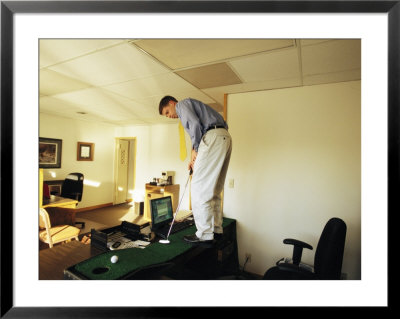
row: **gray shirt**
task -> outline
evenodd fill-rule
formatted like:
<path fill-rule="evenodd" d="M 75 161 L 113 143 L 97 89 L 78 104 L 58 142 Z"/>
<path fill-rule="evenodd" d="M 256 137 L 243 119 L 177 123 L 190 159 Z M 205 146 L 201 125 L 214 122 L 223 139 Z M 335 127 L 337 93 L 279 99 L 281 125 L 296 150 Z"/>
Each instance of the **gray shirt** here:
<path fill-rule="evenodd" d="M 178 102 L 176 105 L 176 112 L 184 128 L 188 133 L 191 139 L 193 149 L 197 151 L 202 137 L 210 127 L 217 125 L 218 126 L 223 126 L 228 130 L 228 126 L 221 115 L 216 111 L 209 106 L 197 100 L 191 98 L 187 98 Z"/>

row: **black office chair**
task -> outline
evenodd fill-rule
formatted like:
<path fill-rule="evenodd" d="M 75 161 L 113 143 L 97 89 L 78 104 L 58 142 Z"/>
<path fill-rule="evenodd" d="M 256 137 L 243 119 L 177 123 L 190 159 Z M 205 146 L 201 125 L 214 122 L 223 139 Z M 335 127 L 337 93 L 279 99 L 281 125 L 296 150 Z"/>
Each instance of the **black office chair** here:
<path fill-rule="evenodd" d="M 81 173 L 70 173 L 65 179 L 62 185 L 61 193 L 61 197 L 77 200 L 79 202 L 81 201 L 83 192 L 83 187 L 84 175 Z M 83 229 L 84 228 L 86 223 L 82 222 L 75 222 L 75 224 L 81 224 Z"/>
<path fill-rule="evenodd" d="M 65 179 L 62 185 L 61 196 L 61 197 L 68 198 L 76 200 L 80 202 L 82 198 L 83 188 L 84 175 L 81 173 L 70 173 Z"/>
<path fill-rule="evenodd" d="M 337 280 L 341 278 L 341 272 L 345 241 L 347 227 L 344 221 L 339 218 L 331 218 L 326 224 L 319 240 L 314 258 L 314 269 L 308 267 L 301 263 L 302 248 L 313 249 L 311 245 L 295 239 L 285 239 L 283 242 L 294 246 L 293 251 L 292 261 L 284 259 L 279 260 L 274 267 L 270 268 L 264 275 L 263 279 L 268 280 Z"/>

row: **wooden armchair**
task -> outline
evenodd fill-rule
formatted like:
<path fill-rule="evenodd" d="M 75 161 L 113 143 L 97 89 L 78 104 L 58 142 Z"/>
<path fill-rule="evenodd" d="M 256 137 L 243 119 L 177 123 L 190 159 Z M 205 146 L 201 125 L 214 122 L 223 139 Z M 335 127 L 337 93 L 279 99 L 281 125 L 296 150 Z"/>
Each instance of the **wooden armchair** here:
<path fill-rule="evenodd" d="M 40 208 L 40 221 L 39 226 L 42 230 L 39 230 L 39 239 L 43 242 L 48 244 L 51 249 L 54 244 L 61 242 L 67 241 L 73 239 L 79 240 L 78 236 L 80 232 L 80 228 L 66 224 L 62 224 L 56 225 L 51 223 L 49 215 L 45 208 Z"/>

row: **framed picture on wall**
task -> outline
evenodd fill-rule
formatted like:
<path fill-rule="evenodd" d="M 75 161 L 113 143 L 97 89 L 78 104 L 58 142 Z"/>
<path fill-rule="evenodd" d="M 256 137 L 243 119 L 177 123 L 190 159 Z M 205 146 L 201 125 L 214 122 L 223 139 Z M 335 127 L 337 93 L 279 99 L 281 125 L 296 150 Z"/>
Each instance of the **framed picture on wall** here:
<path fill-rule="evenodd" d="M 61 139 L 45 138 L 39 137 L 39 168 L 61 168 L 62 141 Z"/>
<path fill-rule="evenodd" d="M 93 161 L 94 157 L 94 143 L 80 142 L 78 142 L 77 153 L 77 161 Z"/>

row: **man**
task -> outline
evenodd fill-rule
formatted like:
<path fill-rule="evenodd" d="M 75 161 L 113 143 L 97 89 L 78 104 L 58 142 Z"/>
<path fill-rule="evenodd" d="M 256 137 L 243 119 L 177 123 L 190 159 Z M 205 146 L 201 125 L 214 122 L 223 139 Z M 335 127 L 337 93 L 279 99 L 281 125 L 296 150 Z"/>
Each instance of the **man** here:
<path fill-rule="evenodd" d="M 166 96 L 160 101 L 159 108 L 159 113 L 169 118 L 179 118 L 184 128 L 190 136 L 192 143 L 191 160 L 187 168 L 194 170 L 191 183 L 193 216 L 197 230 L 195 234 L 186 236 L 185 235 L 184 240 L 193 244 L 198 244 L 210 247 L 215 239 L 222 235 L 223 230 L 222 225 L 221 196 L 228 168 L 232 150 L 232 144 L 231 137 L 228 131 L 228 126 L 221 115 L 209 106 L 195 99 L 188 98 L 178 102 L 173 96 Z"/>

